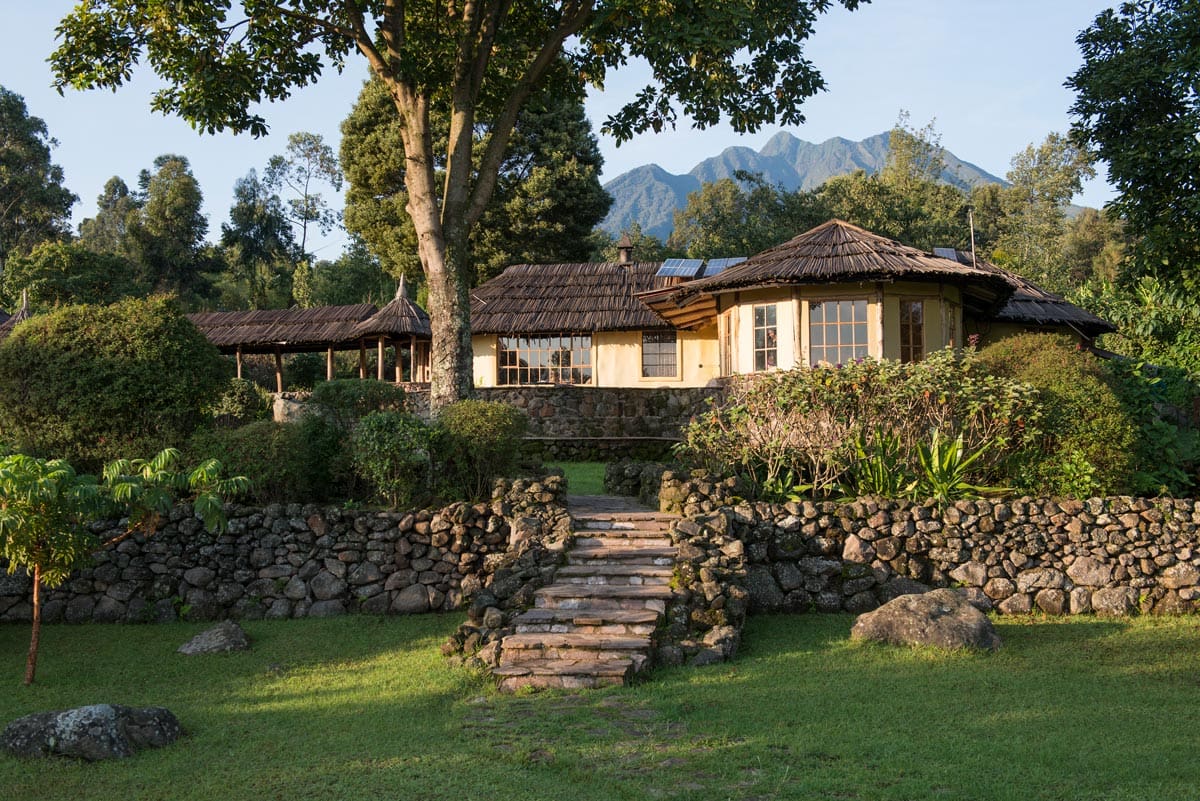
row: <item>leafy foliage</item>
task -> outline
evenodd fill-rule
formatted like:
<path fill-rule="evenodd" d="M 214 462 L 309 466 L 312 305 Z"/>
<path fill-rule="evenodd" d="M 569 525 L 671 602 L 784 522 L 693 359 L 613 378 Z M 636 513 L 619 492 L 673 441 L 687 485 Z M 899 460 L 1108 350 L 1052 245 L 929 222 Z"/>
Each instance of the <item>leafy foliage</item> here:
<path fill-rule="evenodd" d="M 1065 83 L 1078 94 L 1070 111 L 1075 118 L 1072 133 L 1093 156 L 1107 163 L 1107 174 L 1119 193 L 1111 207 L 1122 217 L 1133 240 L 1134 277 L 1147 275 L 1188 286 L 1193 294 L 1200 285 L 1200 195 L 1196 186 L 1197 160 L 1200 156 L 1200 106 L 1196 99 L 1196 88 L 1200 83 L 1200 43 L 1195 36 L 1200 16 L 1193 0 L 1160 0 L 1156 2 L 1128 2 L 1102 12 L 1077 38 L 1084 64 Z"/>
<path fill-rule="evenodd" d="M 235 377 L 230 379 L 225 390 L 208 410 L 211 416 L 220 422 L 242 424 L 268 418 L 272 413 L 273 396 L 253 382 Z"/>
<path fill-rule="evenodd" d="M 987 441 L 977 450 L 967 453 L 961 432 L 954 440 L 943 437 L 940 430 L 933 429 L 929 443 L 919 442 L 917 449 L 917 460 L 920 470 L 914 482 L 906 488 L 906 493 L 912 498 L 931 499 L 942 506 L 955 500 L 975 498 L 985 494 L 1004 492 L 1002 488 L 992 488 L 976 485 L 969 482 L 971 468 L 992 445 Z"/>
<path fill-rule="evenodd" d="M 221 251 L 228 272 L 221 305 L 228 307 L 270 308 L 288 306 L 291 296 L 292 266 L 295 256 L 296 243 L 281 198 L 252 170 L 236 182 L 234 188 L 234 202 L 229 215 L 229 222 L 222 224 Z"/>
<path fill-rule="evenodd" d="M 379 497 L 393 509 L 408 508 L 429 498 L 432 470 L 430 450 L 432 435 L 431 429 L 415 416 L 400 412 L 373 412 L 362 419 L 354 430 L 352 448 L 354 467 L 358 475 L 369 483 Z"/>
<path fill-rule="evenodd" d="M 24 291 L 32 308 L 43 309 L 63 305 L 84 303 L 109 304 L 131 296 L 144 295 L 148 287 L 138 279 L 134 265 L 122 256 L 91 251 L 75 243 L 47 242 L 35 247 L 29 254 L 10 257 L 0 278 L 0 289 L 10 304 L 19 303 Z"/>
<path fill-rule="evenodd" d="M 508 404 L 475 400 L 465 400 L 445 407 L 439 412 L 436 423 L 437 432 L 435 452 L 438 474 L 443 494 L 452 497 L 471 499 L 489 498 L 494 478 L 507 474 L 516 466 L 522 438 L 528 429 L 528 417 L 523 411 Z"/>
<path fill-rule="evenodd" d="M 735 378 L 724 399 L 687 426 L 678 455 L 720 473 L 732 468 L 759 489 L 791 483 L 820 496 L 834 491 L 842 482 L 851 487 L 886 484 L 884 476 L 869 477 L 881 467 L 871 462 L 879 458 L 888 469 L 915 477 L 919 475 L 918 448 L 935 430 L 945 437 L 963 436 L 964 446 L 974 452 L 988 446 L 984 455 L 972 463 L 977 480 L 988 481 L 1004 476 L 1009 462 L 1030 447 L 1038 435 L 1041 409 L 1030 386 L 988 374 L 970 351 L 958 355 L 949 350 L 936 352 L 920 363 L 866 360 L 834 368 L 802 368 Z"/>
<path fill-rule="evenodd" d="M 348 433 L 359 419 L 374 412 L 391 411 L 396 412 L 404 410 L 405 394 L 402 388 L 394 384 L 374 379 L 339 379 L 331 381 L 323 381 L 316 384 L 310 399 L 333 423 Z"/>
<path fill-rule="evenodd" d="M 1087 497 L 1098 494 L 1121 494 L 1136 489 L 1134 478 L 1136 463 L 1134 452 L 1138 436 L 1136 421 L 1118 397 L 1111 374 L 1100 360 L 1078 348 L 1069 337 L 1049 334 L 1025 334 L 1004 339 L 983 349 L 978 357 L 983 366 L 993 373 L 1033 385 L 1041 397 L 1044 414 L 1038 447 L 1028 452 L 1014 476 L 1017 487 L 1039 494 L 1059 494 Z"/>
<path fill-rule="evenodd" d="M 101 463 L 126 453 L 156 451 L 167 445 L 186 440 L 220 390 L 227 368 L 219 353 L 181 313 L 174 300 L 158 296 L 147 300 L 127 299 L 111 306 L 69 306 L 27 320 L 0 344 L 0 431 L 17 450 L 37 456 L 58 455 L 86 468 L 98 469 Z"/>
<path fill-rule="evenodd" d="M 49 134 L 44 120 L 29 115 L 23 97 L 0 86 L 0 210 L 0 269 L 5 269 L 8 256 L 28 252 L 39 243 L 61 239 L 67 234 L 70 210 L 78 198 L 63 185 L 64 177 L 62 169 L 51 162 L 51 149 L 58 144 Z"/>

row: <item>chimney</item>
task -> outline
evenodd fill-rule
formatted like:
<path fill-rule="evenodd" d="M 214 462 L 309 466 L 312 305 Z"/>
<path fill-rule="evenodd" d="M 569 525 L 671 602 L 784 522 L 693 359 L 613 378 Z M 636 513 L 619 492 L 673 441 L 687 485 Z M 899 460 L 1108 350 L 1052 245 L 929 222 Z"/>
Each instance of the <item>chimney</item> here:
<path fill-rule="evenodd" d="M 618 253 L 618 263 L 623 264 L 630 264 L 633 260 L 633 244 L 628 233 L 624 233 L 616 245 Z"/>

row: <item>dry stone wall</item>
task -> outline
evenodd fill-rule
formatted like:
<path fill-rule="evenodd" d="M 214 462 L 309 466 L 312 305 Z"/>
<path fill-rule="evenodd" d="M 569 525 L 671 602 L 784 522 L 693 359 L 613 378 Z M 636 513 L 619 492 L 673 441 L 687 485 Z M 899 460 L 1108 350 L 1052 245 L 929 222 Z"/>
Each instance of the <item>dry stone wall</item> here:
<path fill-rule="evenodd" d="M 524 585 L 541 577 L 536 563 L 523 574 L 516 556 L 569 529 L 562 478 L 552 476 L 540 481 L 499 481 L 492 502 L 413 512 L 366 512 L 299 504 L 229 508 L 227 532 L 210 535 L 186 506 L 175 508 L 169 522 L 153 537 L 134 536 L 96 555 L 94 564 L 76 573 L 62 586 L 44 593 L 43 618 L 52 623 L 171 621 L 181 616 L 193 619 L 319 617 L 350 613 L 405 614 L 457 609 L 472 590 L 488 587 L 495 604 L 511 603 Z M 0 573 L 0 621 L 28 621 L 31 613 L 30 582 L 27 575 Z M 96 526 L 101 539 L 120 530 Z"/>
<path fill-rule="evenodd" d="M 1195 612 L 1200 601 L 1200 501 L 1119 497 L 1073 500 L 1032 499 L 961 501 L 942 509 L 932 505 L 888 500 L 864 499 L 849 503 L 753 503 L 742 500 L 736 482 L 667 470 L 661 474 L 661 504 L 664 511 L 678 511 L 721 537 L 732 536 L 744 545 L 744 580 L 752 611 L 868 611 L 898 595 L 931 587 L 960 586 L 979 604 L 1005 614 L 1043 613 L 1124 615 L 1137 613 L 1180 614 Z"/>

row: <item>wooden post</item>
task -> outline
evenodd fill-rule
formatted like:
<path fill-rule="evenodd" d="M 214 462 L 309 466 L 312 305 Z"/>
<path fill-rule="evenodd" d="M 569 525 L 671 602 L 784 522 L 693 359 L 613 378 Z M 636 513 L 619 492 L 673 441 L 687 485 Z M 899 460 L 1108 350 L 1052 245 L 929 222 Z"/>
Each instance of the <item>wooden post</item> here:
<path fill-rule="evenodd" d="M 410 350 L 409 354 L 410 370 L 410 381 L 414 383 L 418 382 L 418 377 L 416 367 L 416 339 L 415 335 L 410 335 Z"/>
<path fill-rule="evenodd" d="M 282 358 L 280 348 L 276 348 L 274 356 L 275 358 L 275 372 L 277 393 L 283 393 Z"/>
<path fill-rule="evenodd" d="M 360 340 L 359 376 L 361 380 L 366 378 L 366 361 L 365 340 Z"/>
<path fill-rule="evenodd" d="M 385 337 L 381 335 L 378 340 L 377 349 L 377 380 L 382 381 L 384 380 L 384 373 L 385 341 L 386 341 Z"/>
<path fill-rule="evenodd" d="M 326 381 L 332 381 L 334 377 L 334 350 L 332 345 L 327 348 L 326 377 Z"/>
<path fill-rule="evenodd" d="M 396 340 L 394 343 L 394 360 L 393 358 L 395 383 L 399 384 L 403 381 L 402 372 L 402 359 L 400 341 Z"/>
<path fill-rule="evenodd" d="M 236 353 L 236 374 L 238 379 L 242 379 L 242 347 L 239 343 Z"/>

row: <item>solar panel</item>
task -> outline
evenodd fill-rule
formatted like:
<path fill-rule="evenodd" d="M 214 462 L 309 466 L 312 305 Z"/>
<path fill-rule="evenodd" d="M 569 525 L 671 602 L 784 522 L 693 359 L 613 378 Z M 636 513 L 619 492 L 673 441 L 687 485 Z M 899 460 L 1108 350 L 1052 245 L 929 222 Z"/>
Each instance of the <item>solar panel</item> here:
<path fill-rule="evenodd" d="M 704 272 L 705 277 L 716 275 L 728 268 L 745 261 L 747 257 L 728 257 L 726 258 L 710 259 L 707 263 Z"/>
<path fill-rule="evenodd" d="M 952 248 L 936 247 L 932 250 L 935 256 L 955 261 L 958 261 L 958 255 L 956 249 Z"/>
<path fill-rule="evenodd" d="M 700 259 L 667 259 L 656 273 L 656 277 L 670 277 L 693 278 L 699 273 L 704 262 Z"/>

